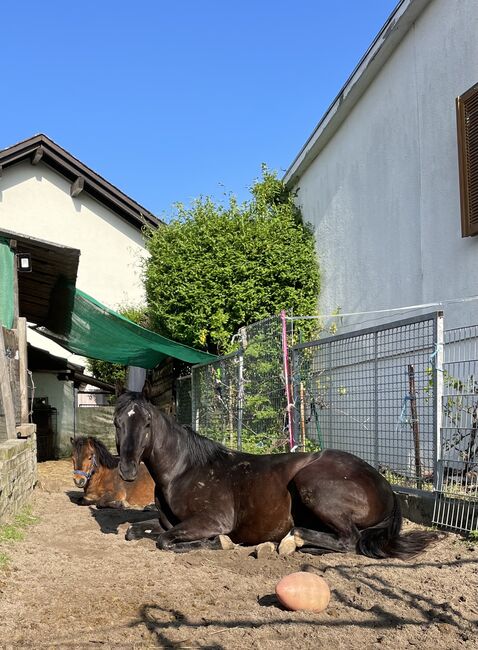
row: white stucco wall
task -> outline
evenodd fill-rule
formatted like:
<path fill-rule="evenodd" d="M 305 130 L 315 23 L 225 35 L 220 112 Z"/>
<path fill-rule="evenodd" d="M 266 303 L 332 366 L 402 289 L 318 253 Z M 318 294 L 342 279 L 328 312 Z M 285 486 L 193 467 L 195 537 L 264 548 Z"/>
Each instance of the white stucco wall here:
<path fill-rule="evenodd" d="M 455 98 L 478 81 L 478 3 L 474 0 L 433 0 L 424 10 L 333 136 L 297 182 L 298 200 L 306 220 L 314 225 L 323 279 L 320 307 L 323 314 L 339 307 L 345 312 L 367 311 L 454 299 L 478 294 L 475 269 L 478 257 L 478 238 L 461 238 L 455 107 Z M 445 306 L 446 328 L 478 322 L 478 302 Z"/>
<path fill-rule="evenodd" d="M 141 258 L 145 253 L 142 235 L 139 231 L 84 192 L 76 198 L 70 197 L 70 182 L 42 163 L 34 166 L 26 162 L 6 168 L 0 182 L 0 227 L 23 234 L 81 250 L 77 282 L 78 287 L 113 309 L 124 304 L 140 304 L 144 299 L 144 292 L 141 280 Z"/>
<path fill-rule="evenodd" d="M 76 286 L 114 310 L 125 305 L 139 305 L 145 302 L 144 290 L 141 280 L 141 261 L 146 254 L 142 235 L 139 231 L 84 192 L 76 198 L 70 197 L 70 182 L 43 163 L 34 166 L 27 162 L 6 168 L 0 180 L 0 228 L 28 236 L 75 248 L 81 251 Z M 55 441 L 56 454 L 62 456 L 70 454 L 69 439 L 74 430 L 74 399 L 73 382 L 58 381 L 56 374 L 34 373 L 35 396 L 48 396 L 51 405 L 58 409 L 57 434 Z M 28 330 L 28 341 L 34 345 L 78 364 L 85 365 L 86 360 L 70 353 L 34 331 Z"/>

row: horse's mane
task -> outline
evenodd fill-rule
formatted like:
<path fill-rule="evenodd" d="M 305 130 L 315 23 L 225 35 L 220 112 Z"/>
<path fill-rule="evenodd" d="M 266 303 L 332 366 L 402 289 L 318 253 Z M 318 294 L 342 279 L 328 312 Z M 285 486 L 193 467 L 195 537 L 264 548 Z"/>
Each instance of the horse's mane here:
<path fill-rule="evenodd" d="M 221 444 L 199 434 L 191 427 L 187 425 L 180 425 L 170 416 L 163 414 L 165 418 L 170 420 L 174 429 L 182 437 L 184 453 L 191 465 L 205 465 L 212 460 L 223 458 L 230 455 L 232 451 Z"/>
<path fill-rule="evenodd" d="M 94 449 L 97 459 L 99 465 L 112 469 L 118 466 L 119 460 L 112 455 L 106 447 L 103 442 L 96 438 L 91 436 L 82 436 L 74 439 L 74 447 L 77 452 L 80 452 L 81 448 L 88 443 L 90 443 Z"/>
<path fill-rule="evenodd" d="M 173 416 L 162 411 L 148 400 L 145 397 L 142 393 L 128 391 L 123 393 L 117 398 L 116 407 L 118 410 L 122 410 L 132 402 L 138 403 L 149 411 L 153 417 L 163 419 L 165 424 L 173 435 L 179 437 L 181 441 L 179 448 L 182 461 L 190 466 L 204 465 L 215 459 L 228 456 L 232 453 L 236 453 L 219 443 L 203 436 L 197 433 L 191 426 L 179 424 Z"/>

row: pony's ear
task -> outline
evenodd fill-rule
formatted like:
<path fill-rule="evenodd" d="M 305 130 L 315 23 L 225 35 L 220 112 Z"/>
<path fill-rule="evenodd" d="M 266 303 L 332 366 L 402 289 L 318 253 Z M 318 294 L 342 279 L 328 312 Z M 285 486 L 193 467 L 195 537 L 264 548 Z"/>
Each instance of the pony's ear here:
<path fill-rule="evenodd" d="M 70 437 L 70 441 L 73 446 L 74 446 L 75 442 L 74 438 L 72 437 Z"/>
<path fill-rule="evenodd" d="M 143 397 L 147 400 L 150 400 L 152 389 L 151 383 L 147 380 L 146 380 L 143 387 L 142 392 Z"/>
<path fill-rule="evenodd" d="M 118 397 L 123 393 L 125 392 L 125 385 L 123 381 L 121 380 L 116 380 L 115 385 L 115 396 Z"/>

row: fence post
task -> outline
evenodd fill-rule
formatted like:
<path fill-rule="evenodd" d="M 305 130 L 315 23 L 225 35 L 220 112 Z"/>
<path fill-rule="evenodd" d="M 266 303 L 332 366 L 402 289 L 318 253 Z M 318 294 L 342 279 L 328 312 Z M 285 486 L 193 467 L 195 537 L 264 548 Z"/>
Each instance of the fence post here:
<path fill-rule="evenodd" d="M 243 374 L 244 366 L 244 351 L 242 345 L 239 352 L 238 367 L 238 392 L 237 415 L 237 446 L 238 450 L 242 450 L 242 439 L 243 417 L 244 395 L 244 378 Z"/>
<path fill-rule="evenodd" d="M 291 451 L 294 451 L 296 447 L 295 441 L 293 421 L 293 403 L 291 391 L 290 374 L 289 356 L 288 352 L 287 333 L 286 313 L 283 309 L 281 312 L 282 333 L 283 366 L 285 385 L 285 389 L 287 404 L 287 415 L 289 431 L 289 446 Z"/>
<path fill-rule="evenodd" d="M 374 337 L 374 466 L 377 471 L 379 470 L 379 398 L 378 375 L 378 332 L 374 332 Z"/>
<path fill-rule="evenodd" d="M 435 350 L 433 354 L 433 392 L 434 414 L 434 465 L 433 469 L 434 491 L 441 490 L 439 483 L 439 473 L 442 455 L 442 423 L 443 409 L 442 405 L 443 395 L 443 378 L 444 346 L 444 327 L 443 312 L 437 312 L 435 322 Z"/>

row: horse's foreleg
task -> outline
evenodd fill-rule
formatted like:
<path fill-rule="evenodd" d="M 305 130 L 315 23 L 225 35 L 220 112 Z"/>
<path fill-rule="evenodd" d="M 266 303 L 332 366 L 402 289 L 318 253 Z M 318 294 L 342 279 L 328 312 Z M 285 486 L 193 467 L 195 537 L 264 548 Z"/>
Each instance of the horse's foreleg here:
<path fill-rule="evenodd" d="M 77 501 L 77 505 L 84 506 L 94 505 L 95 503 L 96 502 L 83 496 Z"/>
<path fill-rule="evenodd" d="M 117 499 L 111 494 L 107 493 L 100 498 L 96 503 L 96 507 L 99 509 L 104 508 L 108 508 L 121 509 L 125 507 L 124 501 Z"/>
<path fill-rule="evenodd" d="M 165 543 L 159 535 L 156 544 L 159 549 L 164 550 L 170 550 L 179 553 L 188 552 L 194 550 L 229 550 L 236 547 L 227 535 L 217 535 L 212 538 L 187 542 L 178 542 L 174 544 Z"/>
<path fill-rule="evenodd" d="M 196 549 L 219 549 L 230 548 L 230 540 L 226 536 L 232 528 L 220 522 L 216 519 L 209 519 L 203 516 L 198 515 L 182 522 L 174 526 L 169 530 L 159 535 L 157 541 L 157 547 L 162 550 L 171 550 L 177 552 L 184 552 Z"/>
<path fill-rule="evenodd" d="M 149 538 L 156 539 L 165 530 L 157 519 L 153 519 L 134 523 L 129 527 L 125 535 L 125 539 L 129 541 L 145 538 Z"/>

